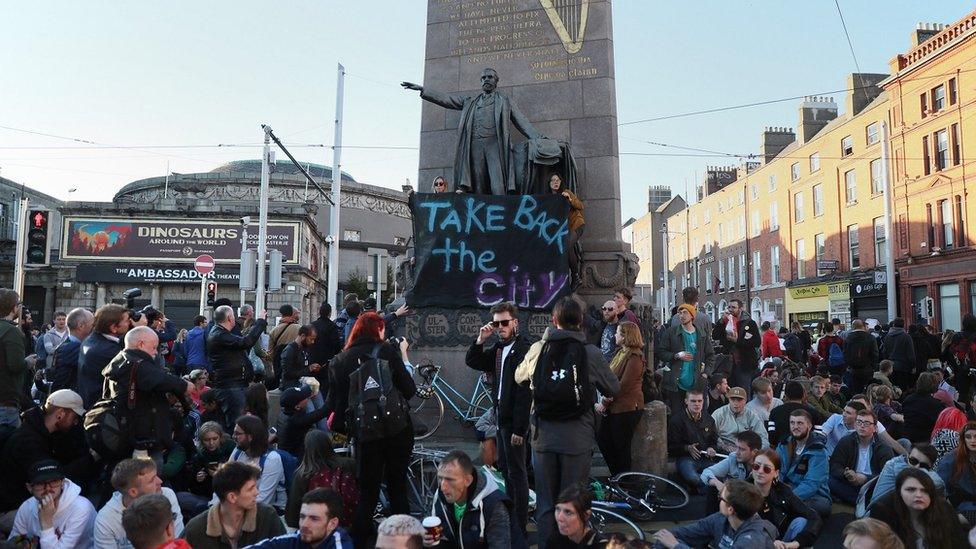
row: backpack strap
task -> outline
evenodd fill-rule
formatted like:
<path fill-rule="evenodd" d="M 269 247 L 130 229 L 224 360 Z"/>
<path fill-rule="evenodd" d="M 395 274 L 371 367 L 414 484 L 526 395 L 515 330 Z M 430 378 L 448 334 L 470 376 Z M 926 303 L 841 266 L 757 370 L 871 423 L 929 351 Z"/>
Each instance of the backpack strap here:
<path fill-rule="evenodd" d="M 141 361 L 138 361 L 134 363 L 130 372 L 128 388 L 127 403 L 128 410 L 133 410 L 136 403 L 136 373 L 138 366 Z"/>
<path fill-rule="evenodd" d="M 230 461 L 237 461 L 238 456 L 240 455 L 241 451 L 239 448 L 235 447 L 232 452 L 230 456 Z"/>

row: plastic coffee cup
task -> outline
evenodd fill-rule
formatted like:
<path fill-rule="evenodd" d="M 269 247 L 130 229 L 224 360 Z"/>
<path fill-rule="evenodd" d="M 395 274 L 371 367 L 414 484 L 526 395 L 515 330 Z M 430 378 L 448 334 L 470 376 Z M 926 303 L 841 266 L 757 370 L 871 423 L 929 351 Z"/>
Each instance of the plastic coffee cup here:
<path fill-rule="evenodd" d="M 423 519 L 422 524 L 425 530 L 427 536 L 434 538 L 439 544 L 443 529 L 442 523 L 440 518 L 436 516 L 428 516 Z"/>

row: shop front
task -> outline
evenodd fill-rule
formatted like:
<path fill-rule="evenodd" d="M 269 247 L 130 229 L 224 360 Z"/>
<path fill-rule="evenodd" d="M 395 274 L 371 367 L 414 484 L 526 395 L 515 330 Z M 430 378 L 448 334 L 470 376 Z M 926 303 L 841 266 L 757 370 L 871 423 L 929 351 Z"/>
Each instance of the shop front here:
<path fill-rule="evenodd" d="M 873 319 L 881 323 L 887 323 L 890 319 L 887 303 L 887 283 L 884 271 L 873 271 L 852 276 L 849 284 L 851 300 L 851 317 L 867 321 Z"/>
<path fill-rule="evenodd" d="M 845 325 L 849 324 L 851 316 L 849 285 L 847 280 L 789 286 L 786 295 L 786 309 L 791 322 L 795 321 L 809 329 L 816 329 L 819 323 L 829 321 L 834 318 L 838 318 Z"/>

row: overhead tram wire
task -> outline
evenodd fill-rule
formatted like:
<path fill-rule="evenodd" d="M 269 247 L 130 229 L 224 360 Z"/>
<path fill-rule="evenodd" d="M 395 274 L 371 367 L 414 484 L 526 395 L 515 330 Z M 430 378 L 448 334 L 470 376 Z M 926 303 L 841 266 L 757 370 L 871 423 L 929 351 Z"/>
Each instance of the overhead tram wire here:
<path fill-rule="evenodd" d="M 861 70 L 856 56 L 852 41 L 838 0 L 834 0 L 835 4 L 849 47 L 857 73 L 861 75 Z M 862 95 L 866 102 L 868 101 L 867 92 L 864 90 L 865 86 L 861 86 Z"/>

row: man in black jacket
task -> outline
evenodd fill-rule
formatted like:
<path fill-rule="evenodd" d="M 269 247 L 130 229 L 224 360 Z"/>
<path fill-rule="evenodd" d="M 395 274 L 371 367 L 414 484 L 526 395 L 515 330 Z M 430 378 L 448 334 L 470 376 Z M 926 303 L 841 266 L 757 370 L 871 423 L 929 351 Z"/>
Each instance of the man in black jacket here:
<path fill-rule="evenodd" d="M 90 409 L 95 402 L 101 398 L 104 383 L 103 370 L 109 363 L 123 348 L 122 339 L 130 327 L 129 312 L 125 307 L 115 304 L 105 304 L 95 312 L 93 332 L 82 343 L 79 361 L 78 392 L 82 398 L 86 409 Z"/>
<path fill-rule="evenodd" d="M 132 406 L 130 436 L 138 449 L 161 455 L 163 451 L 169 449 L 173 443 L 173 425 L 167 393 L 171 393 L 181 398 L 186 394 L 196 390 L 195 384 L 189 381 L 168 373 L 156 364 L 159 340 L 155 330 L 147 326 L 140 326 L 129 331 L 124 338 L 124 348 L 102 372 L 108 382 L 109 397 L 115 399 L 120 409 Z M 134 380 L 136 393 L 130 395 L 130 384 Z"/>
<path fill-rule="evenodd" d="M 324 301 L 319 308 L 319 317 L 312 324 L 316 332 L 316 337 L 315 341 L 308 350 L 310 362 L 325 365 L 342 350 L 343 343 L 340 331 L 336 323 L 331 320 L 332 306 Z M 322 392 L 328 394 L 328 376 L 325 370 L 319 372 L 314 376 L 319 380 Z"/>
<path fill-rule="evenodd" d="M 0 289 L 0 343 L 4 351 L 0 354 L 0 426 L 7 431 L 17 428 L 20 424 L 20 411 L 30 406 L 30 400 L 24 389 L 28 366 L 25 360 L 25 342 L 20 328 L 16 323 L 20 317 L 22 308 L 18 294 L 12 290 Z"/>
<path fill-rule="evenodd" d="M 517 307 L 511 302 L 503 302 L 491 307 L 492 321 L 481 328 L 478 336 L 467 351 L 465 362 L 471 368 L 488 373 L 491 380 L 491 394 L 498 423 L 497 438 L 499 465 L 505 476 L 507 492 L 513 501 L 518 524 L 524 533 L 528 517 L 528 485 L 526 465 L 526 440 L 528 431 L 531 396 L 528 387 L 515 383 L 514 374 L 534 341 L 528 337 L 518 333 Z M 498 337 L 489 346 L 484 345 L 493 334 Z"/>
<path fill-rule="evenodd" d="M 879 352 L 877 342 L 867 331 L 864 322 L 856 318 L 852 323 L 852 330 L 847 333 L 843 350 L 845 362 L 851 372 L 852 382 L 850 389 L 853 394 L 863 393 L 866 386 L 872 382 L 873 375 L 879 361 Z"/>
<path fill-rule="evenodd" d="M 830 457 L 829 466 L 830 473 L 829 484 L 831 493 L 835 498 L 852 504 L 856 503 L 860 488 L 867 482 L 880 474 L 885 464 L 894 457 L 894 452 L 876 435 L 877 427 L 877 418 L 873 411 L 865 409 L 858 412 L 856 422 L 856 432 L 847 435 L 838 443 Z"/>
<path fill-rule="evenodd" d="M 726 313 L 715 323 L 712 333 L 712 339 L 718 341 L 723 353 L 732 357 L 732 371 L 729 380 L 730 385 L 737 387 L 750 388 L 752 380 L 758 372 L 758 351 L 761 344 L 761 334 L 758 327 L 745 310 L 741 300 L 733 299 L 728 304 Z"/>
<path fill-rule="evenodd" d="M 322 367 L 320 363 L 310 362 L 309 350 L 316 343 L 317 333 L 312 325 L 299 326 L 297 338 L 285 345 L 281 353 L 280 361 L 281 369 L 281 378 L 280 389 L 284 390 L 288 388 L 300 386 L 300 377 L 316 375 L 321 371 Z"/>
<path fill-rule="evenodd" d="M 207 336 L 207 354 L 214 371 L 210 386 L 216 393 L 224 415 L 225 427 L 230 431 L 243 410 L 245 389 L 253 377 L 253 368 L 247 353 L 267 327 L 266 317 L 267 311 L 262 311 L 249 331 L 243 335 L 234 335 L 235 317 L 233 309 L 228 304 L 216 308 L 214 315 L 215 324 Z"/>
<path fill-rule="evenodd" d="M 710 458 L 715 456 L 718 438 L 715 422 L 710 415 L 703 413 L 704 403 L 703 391 L 693 387 L 687 391 L 685 398 L 685 408 L 672 414 L 668 424 L 667 436 L 668 454 L 677 460 L 676 468 L 688 487 L 694 492 L 699 492 L 704 488 L 700 480 L 700 474 L 714 463 Z"/>
<path fill-rule="evenodd" d="M 917 376 L 915 369 L 915 350 L 912 338 L 904 329 L 905 323 L 904 319 L 899 317 L 892 320 L 890 330 L 884 338 L 880 353 L 881 359 L 891 360 L 894 364 L 892 377 L 891 381 L 907 394 L 915 385 Z"/>

